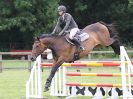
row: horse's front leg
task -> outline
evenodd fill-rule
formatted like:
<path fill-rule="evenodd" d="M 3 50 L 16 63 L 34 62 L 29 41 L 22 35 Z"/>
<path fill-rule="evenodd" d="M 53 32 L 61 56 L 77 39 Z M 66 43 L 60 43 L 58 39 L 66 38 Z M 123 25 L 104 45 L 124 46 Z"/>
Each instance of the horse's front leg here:
<path fill-rule="evenodd" d="M 53 78 L 55 74 L 58 69 L 64 62 L 63 60 L 58 60 L 58 61 L 54 63 L 49 76 L 47 79 L 46 83 L 45 84 L 44 92 L 48 91 L 51 84 Z"/>

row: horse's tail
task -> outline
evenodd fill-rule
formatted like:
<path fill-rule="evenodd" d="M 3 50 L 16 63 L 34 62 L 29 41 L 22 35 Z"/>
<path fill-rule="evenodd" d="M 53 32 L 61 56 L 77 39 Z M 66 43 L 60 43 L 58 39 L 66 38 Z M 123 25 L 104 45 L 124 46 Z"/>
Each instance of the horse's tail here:
<path fill-rule="evenodd" d="M 99 22 L 104 25 L 108 28 L 110 35 L 110 37 L 114 39 L 115 41 L 110 45 L 113 49 L 115 53 L 120 55 L 120 49 L 121 43 L 120 39 L 118 35 L 119 34 L 117 30 L 115 29 L 115 25 L 113 24 L 107 24 L 101 21 Z"/>

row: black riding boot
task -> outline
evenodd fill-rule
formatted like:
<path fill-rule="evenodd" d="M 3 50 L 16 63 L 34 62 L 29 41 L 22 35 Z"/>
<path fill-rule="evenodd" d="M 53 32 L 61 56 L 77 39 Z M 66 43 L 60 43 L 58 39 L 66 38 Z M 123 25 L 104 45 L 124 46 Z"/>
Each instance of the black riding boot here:
<path fill-rule="evenodd" d="M 83 46 L 81 46 L 81 42 L 76 38 L 73 39 L 73 40 L 76 45 L 79 46 L 81 51 L 84 51 L 85 50 Z"/>

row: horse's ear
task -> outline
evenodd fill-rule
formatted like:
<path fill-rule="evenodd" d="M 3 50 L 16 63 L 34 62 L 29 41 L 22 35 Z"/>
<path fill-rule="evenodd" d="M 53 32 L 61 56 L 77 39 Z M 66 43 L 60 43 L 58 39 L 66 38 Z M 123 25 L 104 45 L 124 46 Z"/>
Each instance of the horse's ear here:
<path fill-rule="evenodd" d="M 34 41 L 39 41 L 39 37 L 34 37 Z"/>

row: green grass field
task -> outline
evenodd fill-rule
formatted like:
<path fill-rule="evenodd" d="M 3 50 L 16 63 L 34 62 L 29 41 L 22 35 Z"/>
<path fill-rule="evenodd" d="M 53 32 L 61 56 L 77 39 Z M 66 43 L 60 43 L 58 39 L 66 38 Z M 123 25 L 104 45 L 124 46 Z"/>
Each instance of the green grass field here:
<path fill-rule="evenodd" d="M 28 78 L 29 74 L 29 72 L 25 70 L 7 70 L 3 71 L 3 73 L 0 73 L 0 99 L 20 99 L 25 96 L 25 83 Z"/>
<path fill-rule="evenodd" d="M 0 74 L 0 99 L 25 99 L 25 85 L 27 80 L 28 80 L 30 74 L 31 73 L 27 71 L 29 70 L 18 69 L 18 70 L 13 69 L 11 70 L 5 70 L 1 73 Z M 115 83 L 113 84 L 117 83 L 121 83 L 121 79 L 118 77 L 87 77 L 68 77 L 68 82 L 73 82 L 90 83 Z M 92 68 L 84 67 L 86 68 L 69 68 L 68 72 L 77 72 L 77 69 L 78 69 L 83 73 L 114 73 L 119 73 L 120 71 L 118 67 L 90 67 Z M 43 74 L 43 84 L 44 84 L 47 77 L 50 71 L 50 69 L 46 69 L 45 67 Z M 58 98 L 60 97 L 51 97 L 50 95 L 50 91 L 43 93 L 46 98 L 47 96 L 47 99 L 60 99 Z M 76 97 L 71 99 L 93 99 L 90 97 L 91 98 L 86 97 Z M 18 63 L 21 65 L 25 65 L 28 63 Z M 19 65 L 14 63 L 14 66 Z M 60 98 L 61 99 L 66 99 L 64 98 Z"/>

